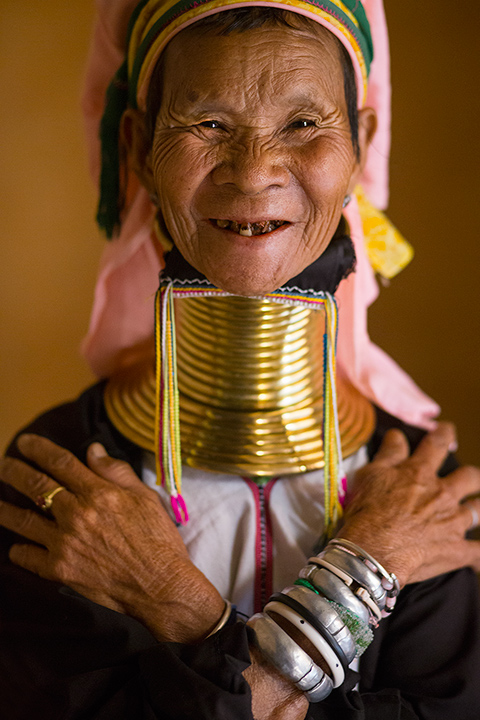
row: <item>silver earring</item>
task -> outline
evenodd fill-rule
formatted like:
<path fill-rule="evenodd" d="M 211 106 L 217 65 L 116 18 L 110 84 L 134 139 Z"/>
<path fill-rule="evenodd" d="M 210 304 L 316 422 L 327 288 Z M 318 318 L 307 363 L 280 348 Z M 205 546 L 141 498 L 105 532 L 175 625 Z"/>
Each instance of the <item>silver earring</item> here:
<path fill-rule="evenodd" d="M 351 195 L 346 195 L 343 202 L 343 208 L 345 208 L 350 202 L 352 198 L 351 199 Z"/>

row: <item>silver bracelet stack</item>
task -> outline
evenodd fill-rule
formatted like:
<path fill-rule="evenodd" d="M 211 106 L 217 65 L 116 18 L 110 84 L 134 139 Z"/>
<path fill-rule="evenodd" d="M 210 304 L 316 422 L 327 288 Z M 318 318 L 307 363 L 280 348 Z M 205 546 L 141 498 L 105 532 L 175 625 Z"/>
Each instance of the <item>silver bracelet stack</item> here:
<path fill-rule="evenodd" d="M 362 561 L 368 569 L 372 571 L 380 580 L 382 586 L 386 593 L 384 605 L 382 609 L 382 617 L 387 617 L 393 611 L 400 588 L 398 580 L 394 573 L 388 573 L 383 566 L 379 563 L 369 554 L 354 543 L 346 539 L 340 538 L 331 541 L 330 544 L 341 549 Z"/>
<path fill-rule="evenodd" d="M 253 616 L 246 624 L 252 629 L 255 644 L 280 673 L 306 694 L 309 702 L 320 702 L 344 682 L 346 670 L 355 657 L 360 657 L 373 639 L 372 627 L 377 627 L 380 620 L 392 613 L 400 588 L 396 575 L 388 572 L 371 556 L 356 544 L 344 539 L 333 539 L 320 554 L 310 558 L 307 565 L 302 569 L 295 584 L 272 596 L 262 612 Z M 325 673 L 274 619 L 275 615 L 284 618 L 304 636 L 322 656 L 328 669 Z"/>

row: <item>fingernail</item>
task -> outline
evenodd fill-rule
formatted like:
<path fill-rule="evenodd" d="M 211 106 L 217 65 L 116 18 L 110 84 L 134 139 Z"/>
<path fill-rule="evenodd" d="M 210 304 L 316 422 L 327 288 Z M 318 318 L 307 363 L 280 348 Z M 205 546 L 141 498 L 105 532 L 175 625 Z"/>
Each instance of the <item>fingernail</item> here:
<path fill-rule="evenodd" d="M 108 454 L 104 447 L 101 443 L 95 442 L 89 446 L 89 453 L 94 456 L 93 457 L 97 458 L 106 457 Z"/>
<path fill-rule="evenodd" d="M 448 448 L 449 452 L 454 453 L 458 451 L 458 442 L 456 441 L 452 441 L 449 446 Z"/>
<path fill-rule="evenodd" d="M 24 449 L 25 448 L 29 445 L 31 441 L 34 436 L 31 434 L 23 434 L 18 437 L 16 442 L 17 446 L 21 451 L 23 446 Z"/>

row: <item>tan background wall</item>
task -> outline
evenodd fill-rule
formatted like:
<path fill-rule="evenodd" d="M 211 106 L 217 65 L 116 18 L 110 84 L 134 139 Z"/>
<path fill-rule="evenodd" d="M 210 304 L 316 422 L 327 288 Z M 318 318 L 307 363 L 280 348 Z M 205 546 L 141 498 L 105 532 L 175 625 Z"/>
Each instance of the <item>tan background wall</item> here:
<path fill-rule="evenodd" d="M 93 10 L 90 0 L 0 0 L 0 211 L 1 223 L 0 262 L 0 443 L 2 447 L 14 430 L 44 408 L 76 394 L 93 379 L 77 352 L 87 324 L 96 267 L 102 243 L 92 222 L 95 196 L 88 178 L 78 106 L 78 95 Z M 472 0 L 463 4 L 462 18 L 448 1 L 386 0 L 391 32 L 394 85 L 394 120 L 391 217 L 416 247 L 416 260 L 383 294 L 372 311 L 371 332 L 374 339 L 392 354 L 444 408 L 444 416 L 455 419 L 459 427 L 461 457 L 466 461 L 480 463 L 479 297 L 480 293 L 478 238 L 479 159 L 478 120 L 480 113 L 477 76 L 480 69 L 477 32 L 480 21 L 480 4 Z"/>

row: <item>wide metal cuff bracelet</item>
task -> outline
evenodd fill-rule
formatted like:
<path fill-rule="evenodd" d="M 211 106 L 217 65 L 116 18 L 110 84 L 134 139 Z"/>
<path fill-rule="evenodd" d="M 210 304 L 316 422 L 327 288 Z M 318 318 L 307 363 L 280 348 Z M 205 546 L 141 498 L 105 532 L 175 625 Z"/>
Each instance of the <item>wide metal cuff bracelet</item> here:
<path fill-rule="evenodd" d="M 308 581 L 328 599 L 348 609 L 368 625 L 370 617 L 368 609 L 365 605 L 349 588 L 342 580 L 328 570 L 317 565 L 309 564 L 300 571 L 299 577 Z"/>
<path fill-rule="evenodd" d="M 277 669 L 281 674 L 294 684 L 300 690 L 306 693 L 310 702 L 319 702 L 327 697 L 333 689 L 333 684 L 331 678 L 313 662 L 306 652 L 272 619 L 263 613 L 252 616 L 246 624 L 253 630 L 255 644 L 261 652 Z"/>
<path fill-rule="evenodd" d="M 265 613 L 272 617 L 274 613 L 284 618 L 294 627 L 301 632 L 304 637 L 309 641 L 322 657 L 328 666 L 332 679 L 334 688 L 338 687 L 345 681 L 345 672 L 346 666 L 343 665 L 338 654 L 332 648 L 332 646 L 318 630 L 311 624 L 303 618 L 302 614 L 297 611 L 287 604 L 274 600 L 270 600 L 265 607 Z"/>
<path fill-rule="evenodd" d="M 284 589 L 280 595 L 276 594 L 271 597 L 274 599 L 284 601 L 286 596 L 303 607 L 305 619 L 318 629 L 321 628 L 328 633 L 331 639 L 337 643 L 343 655 L 342 661 L 344 665 L 348 665 L 354 659 L 356 651 L 355 644 L 348 628 L 328 600 L 315 593 L 310 589 L 300 586 L 294 586 Z M 300 608 L 294 608 L 300 613 Z M 315 624 L 311 621 L 314 620 Z"/>

